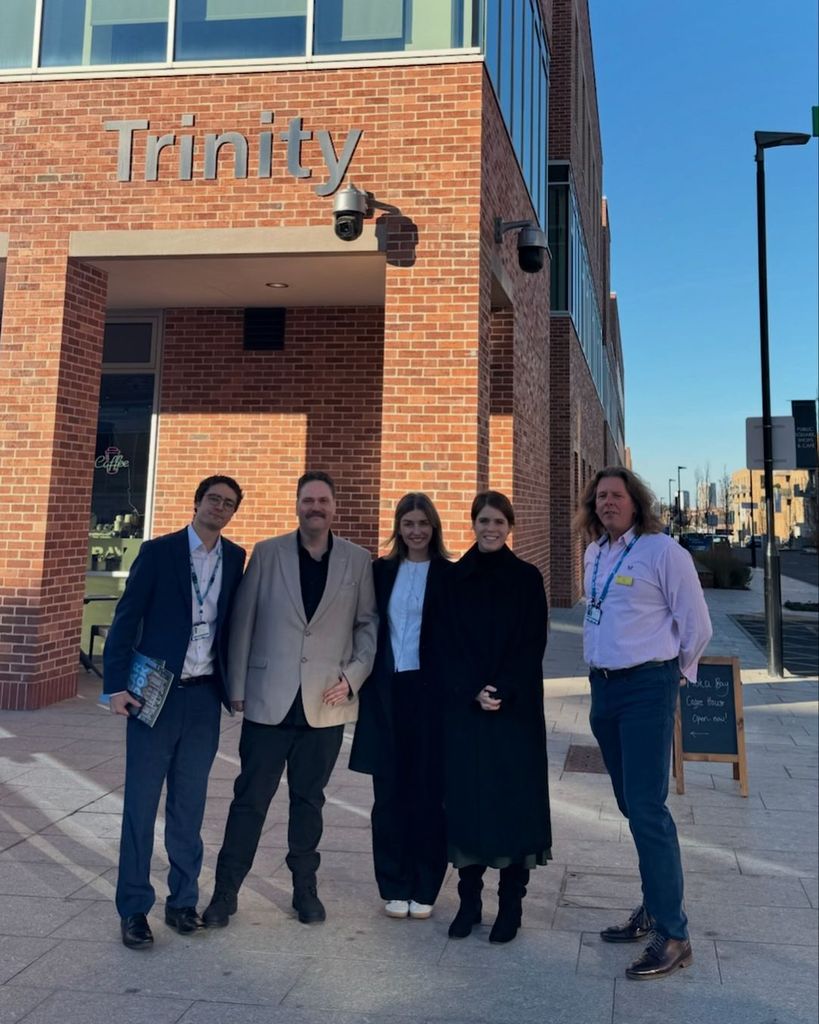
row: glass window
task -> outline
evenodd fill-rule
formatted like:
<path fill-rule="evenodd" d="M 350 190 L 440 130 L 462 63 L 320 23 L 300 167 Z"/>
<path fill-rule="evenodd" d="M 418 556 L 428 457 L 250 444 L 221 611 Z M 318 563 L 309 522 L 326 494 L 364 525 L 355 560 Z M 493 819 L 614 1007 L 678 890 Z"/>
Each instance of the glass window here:
<path fill-rule="evenodd" d="M 498 99 L 507 127 L 511 132 L 512 116 L 512 77 L 514 61 L 512 36 L 513 28 L 512 0 L 508 0 L 501 5 L 500 40 L 500 71 L 497 85 Z"/>
<path fill-rule="evenodd" d="M 35 0 L 16 0 L 2 11 L 2 31 L 0 31 L 0 69 L 23 68 L 31 68 L 34 26 Z"/>
<path fill-rule="evenodd" d="M 78 66 L 157 62 L 166 60 L 168 0 L 43 0 L 41 66 Z"/>
<path fill-rule="evenodd" d="M 530 0 L 524 0 L 523 9 L 521 77 L 522 87 L 521 110 L 521 142 L 519 150 L 525 180 L 534 184 L 535 180 L 532 171 L 533 130 L 532 101 L 535 83 L 533 73 L 533 17 Z M 532 188 L 533 198 L 535 190 Z"/>
<path fill-rule="evenodd" d="M 323 54 L 448 49 L 473 45 L 472 4 L 466 0 L 342 0 L 315 0 L 314 53 Z"/>
<path fill-rule="evenodd" d="M 484 48 L 487 70 L 490 80 L 494 83 L 498 82 L 499 65 L 500 27 L 501 5 L 500 0 L 487 0 L 486 7 L 486 24 Z"/>
<path fill-rule="evenodd" d="M 129 540 L 142 538 L 146 506 L 151 423 L 153 407 L 154 377 L 152 373 L 124 374 L 120 372 L 102 375 L 94 466 L 88 567 L 90 571 L 127 571 L 140 544 L 127 544 Z"/>
<path fill-rule="evenodd" d="M 305 55 L 307 0 L 177 0 L 175 60 L 239 59 Z"/>
<path fill-rule="evenodd" d="M 153 364 L 153 323 L 122 322 L 124 323 L 106 323 L 103 346 L 103 362 L 107 364 Z"/>

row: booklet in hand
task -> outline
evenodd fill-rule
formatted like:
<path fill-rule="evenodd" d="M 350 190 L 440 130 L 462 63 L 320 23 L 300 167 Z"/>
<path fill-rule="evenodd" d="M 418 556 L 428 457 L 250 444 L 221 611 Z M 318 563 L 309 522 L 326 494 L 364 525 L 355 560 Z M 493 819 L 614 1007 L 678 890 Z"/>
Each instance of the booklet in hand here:
<path fill-rule="evenodd" d="M 128 692 L 143 704 L 139 710 L 129 705 L 129 712 L 134 718 L 150 727 L 154 725 L 161 711 L 174 679 L 173 674 L 165 666 L 164 661 L 147 656 L 135 651 L 131 664 L 127 688 Z"/>

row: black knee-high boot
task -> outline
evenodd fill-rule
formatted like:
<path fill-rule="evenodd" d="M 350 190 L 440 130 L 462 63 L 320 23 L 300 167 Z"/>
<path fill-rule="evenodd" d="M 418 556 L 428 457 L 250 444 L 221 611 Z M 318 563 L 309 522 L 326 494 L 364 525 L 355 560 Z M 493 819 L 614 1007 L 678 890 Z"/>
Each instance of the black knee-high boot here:
<path fill-rule="evenodd" d="M 529 880 L 530 872 L 517 863 L 500 870 L 498 915 L 490 933 L 489 941 L 493 943 L 505 943 L 514 939 L 521 924 L 523 899 L 526 893 L 526 886 Z"/>
<path fill-rule="evenodd" d="M 449 927 L 448 933 L 450 938 L 464 938 L 470 934 L 474 925 L 480 923 L 481 919 L 482 904 L 480 896 L 483 885 L 482 878 L 486 868 L 482 865 L 472 865 L 459 869 L 459 877 L 458 890 L 460 898 L 460 906 L 456 916 Z"/>

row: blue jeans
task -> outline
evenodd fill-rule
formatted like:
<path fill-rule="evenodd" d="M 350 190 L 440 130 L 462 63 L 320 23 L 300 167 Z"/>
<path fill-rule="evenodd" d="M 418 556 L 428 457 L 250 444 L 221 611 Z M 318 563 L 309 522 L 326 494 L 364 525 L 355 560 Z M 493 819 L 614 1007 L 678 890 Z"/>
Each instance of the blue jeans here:
<path fill-rule="evenodd" d="M 677 659 L 662 663 L 650 663 L 608 678 L 599 669 L 590 671 L 591 697 L 590 726 L 603 755 L 619 808 L 628 821 L 638 854 L 644 905 L 654 921 L 654 928 L 668 938 L 683 939 L 688 938 L 687 921 L 683 906 L 683 876 L 677 830 L 666 804 L 674 720 L 680 677 Z"/>

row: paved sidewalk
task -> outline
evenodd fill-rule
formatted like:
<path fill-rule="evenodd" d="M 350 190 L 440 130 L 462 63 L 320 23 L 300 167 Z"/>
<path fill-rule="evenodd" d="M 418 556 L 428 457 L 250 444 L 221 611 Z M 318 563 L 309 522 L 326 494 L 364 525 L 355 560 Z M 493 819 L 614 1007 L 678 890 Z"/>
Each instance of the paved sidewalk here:
<path fill-rule="evenodd" d="M 274 801 L 253 873 L 241 895 L 239 912 L 227 930 L 182 939 L 163 925 L 160 905 L 151 917 L 157 941 L 152 951 L 126 951 L 119 942 L 113 896 L 122 793 L 123 723 L 96 705 L 96 681 L 82 674 L 80 697 L 37 713 L 0 713 L 0 1016 L 1 1024 L 173 1024 L 589 1024 L 816 1024 L 817 1012 L 817 681 L 800 679 L 769 682 L 763 654 L 730 619 L 730 612 L 762 610 L 760 580 L 749 593 L 708 592 L 716 633 L 710 652 L 742 658 L 751 796 L 744 800 L 725 765 L 686 763 L 686 795 L 670 797 L 683 846 L 695 965 L 672 978 L 650 984 L 626 981 L 622 971 L 639 947 L 613 947 L 598 940 L 599 927 L 622 918 L 639 900 L 639 882 L 630 835 L 614 804 L 607 777 L 561 771 L 569 743 L 589 743 L 587 686 L 581 654 L 579 609 L 555 612 L 546 666 L 555 862 L 534 873 L 521 933 L 509 946 L 489 946 L 487 924 L 465 941 L 449 941 L 445 930 L 458 902 L 450 875 L 431 922 L 393 921 L 383 916 L 372 877 L 369 828 L 370 780 L 346 770 L 349 735 L 329 788 L 320 883 L 329 921 L 305 928 L 292 915 L 285 857 L 287 791 Z M 238 761 L 239 722 L 225 717 L 222 743 L 212 775 L 205 827 L 206 857 L 202 888 L 207 897 Z M 783 579 L 784 598 L 816 599 L 816 588 Z M 163 896 L 166 864 L 159 854 L 155 862 L 157 892 Z M 491 924 L 496 898 L 489 894 L 486 917 Z"/>

